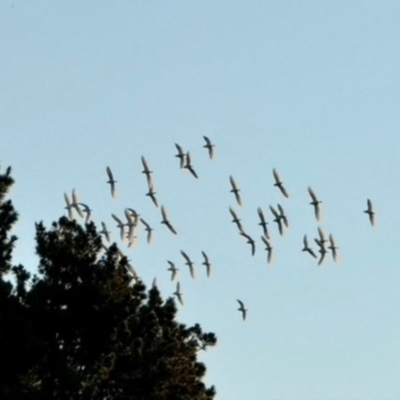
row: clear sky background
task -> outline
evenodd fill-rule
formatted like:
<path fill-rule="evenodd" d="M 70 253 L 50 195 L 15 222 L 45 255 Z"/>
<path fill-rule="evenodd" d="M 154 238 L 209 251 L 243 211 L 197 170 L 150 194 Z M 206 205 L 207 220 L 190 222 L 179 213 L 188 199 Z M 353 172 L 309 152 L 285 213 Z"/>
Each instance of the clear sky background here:
<path fill-rule="evenodd" d="M 400 201 L 400 3 L 396 1 L 229 1 L 85 1 L 3 1 L 0 6 L 0 159 L 3 166 L 12 165 L 16 184 L 10 194 L 21 217 L 14 231 L 19 237 L 14 260 L 35 271 L 38 261 L 34 253 L 34 222 L 42 220 L 48 225 L 65 213 L 63 194 L 77 188 L 81 201 L 91 206 L 95 223 L 104 221 L 145 282 L 149 285 L 155 276 L 164 298 L 173 294 L 176 284 L 170 281 L 167 259 L 177 263 L 185 306 L 179 306 L 178 319 L 186 324 L 200 323 L 204 330 L 217 333 L 218 345 L 199 355 L 207 367 L 207 384 L 215 384 L 219 400 L 264 399 L 398 399 L 400 395 L 400 267 L 399 263 Z M 155 243 L 148 247 L 143 230 L 134 249 L 121 242 L 110 213 L 123 217 L 125 207 L 135 208 L 154 228 Z M 342 261 L 336 265 L 329 255 L 321 266 L 301 250 L 303 234 L 316 238 L 318 225 L 335 236 Z M 161 223 L 161 214 L 146 196 L 146 183 L 140 159 L 143 154 L 154 172 L 158 201 L 165 206 L 179 235 L 173 236 Z M 275 256 L 273 267 L 267 265 L 256 209 L 262 206 L 270 227 Z M 280 202 L 288 214 L 290 227 L 281 238 L 268 207 Z M 194 179 L 188 171 L 179 169 L 174 142 L 189 150 L 199 179 Z M 231 220 L 229 206 L 237 211 L 247 232 L 258 241 L 255 257 Z M 320 225 L 315 220 L 307 189 L 310 185 L 322 201 L 324 220 Z M 286 200 L 273 185 L 272 168 L 278 169 L 291 197 Z M 111 199 L 105 169 L 108 164 L 114 173 L 120 198 Z M 237 206 L 228 183 L 232 174 L 241 188 L 244 206 Z M 180 254 L 181 248 L 194 260 L 197 276 L 193 282 Z M 372 228 L 364 211 L 369 197 L 375 205 L 378 224 Z M 203 134 L 215 142 L 217 159 L 210 161 L 203 146 Z M 207 280 L 200 251 L 205 250 L 213 265 L 213 277 Z M 242 322 L 236 299 L 241 299 L 248 309 L 248 319 Z"/>

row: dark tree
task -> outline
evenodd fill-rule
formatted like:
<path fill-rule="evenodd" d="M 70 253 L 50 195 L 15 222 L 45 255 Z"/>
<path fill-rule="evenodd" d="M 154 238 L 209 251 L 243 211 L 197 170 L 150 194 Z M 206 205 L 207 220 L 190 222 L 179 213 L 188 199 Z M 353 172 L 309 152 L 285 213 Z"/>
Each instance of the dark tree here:
<path fill-rule="evenodd" d="M 163 300 L 156 285 L 147 291 L 145 285 L 132 274 L 126 257 L 121 256 L 115 244 L 105 249 L 93 222 L 82 226 L 63 217 L 48 230 L 41 223 L 36 226 L 37 253 L 40 259 L 38 273 L 30 282 L 30 290 L 25 289 L 29 276 L 21 266 L 11 267 L 11 251 L 16 238 L 7 234 L 17 217 L 10 201 L 5 202 L 4 197 L 12 182 L 10 176 L 0 175 L 0 254 L 1 260 L 0 269 L 3 275 L 12 269 L 16 278 L 16 287 L 2 279 L 0 297 L 0 361 L 6 370 L 5 359 L 17 365 L 7 376 L 0 375 L 0 389 L 6 398 L 36 399 L 169 400 L 214 399 L 215 387 L 207 388 L 202 381 L 206 368 L 197 359 L 197 352 L 217 343 L 213 333 L 203 333 L 199 324 L 189 328 L 175 320 L 177 308 L 173 299 Z"/>

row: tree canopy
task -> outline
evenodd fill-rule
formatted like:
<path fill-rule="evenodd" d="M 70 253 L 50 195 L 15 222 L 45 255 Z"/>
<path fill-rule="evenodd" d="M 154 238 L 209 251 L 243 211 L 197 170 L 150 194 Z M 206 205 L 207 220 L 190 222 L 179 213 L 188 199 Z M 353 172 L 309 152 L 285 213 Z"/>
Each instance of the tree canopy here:
<path fill-rule="evenodd" d="M 38 272 L 32 277 L 22 265 L 12 266 L 12 251 L 17 239 L 10 231 L 18 218 L 11 201 L 5 198 L 13 182 L 10 167 L 0 177 L 0 359 L 3 367 L 0 376 L 0 399 L 84 399 L 123 400 L 127 399 L 160 400 L 180 399 L 203 400 L 213 399 L 215 395 L 214 386 L 207 388 L 202 380 L 206 371 L 205 365 L 197 360 L 197 352 L 217 343 L 214 333 L 204 333 L 199 324 L 189 327 L 176 321 L 177 310 L 174 299 L 163 300 L 156 284 L 147 290 L 145 285 L 133 272 L 126 257 L 122 255 L 115 244 L 105 247 L 93 221 L 83 226 L 63 216 L 48 229 L 41 223 L 36 224 L 36 251 L 39 258 Z"/>

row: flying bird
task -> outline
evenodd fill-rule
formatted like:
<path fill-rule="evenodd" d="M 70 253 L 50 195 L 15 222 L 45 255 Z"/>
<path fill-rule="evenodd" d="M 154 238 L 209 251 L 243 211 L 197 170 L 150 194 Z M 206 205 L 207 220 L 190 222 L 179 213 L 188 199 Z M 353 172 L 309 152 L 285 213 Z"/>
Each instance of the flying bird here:
<path fill-rule="evenodd" d="M 209 158 L 212 159 L 213 159 L 214 155 L 214 150 L 212 149 L 216 146 L 213 144 L 212 144 L 209 138 L 205 136 L 203 136 L 203 137 L 206 142 L 206 143 L 203 147 L 207 149 L 208 150 Z"/>
<path fill-rule="evenodd" d="M 167 261 L 170 266 L 168 269 L 168 271 L 171 271 L 171 280 L 173 281 L 175 278 L 177 274 L 178 268 L 176 268 L 174 263 L 170 261 Z"/>
<path fill-rule="evenodd" d="M 72 191 L 72 199 L 71 206 L 77 211 L 79 216 L 82 218 L 83 218 L 83 214 L 79 206 L 78 199 L 78 197 L 74 188 Z"/>
<path fill-rule="evenodd" d="M 127 223 L 124 225 L 128 227 L 127 239 L 128 238 L 129 245 L 133 244 L 134 240 L 137 236 L 135 234 L 139 228 L 140 221 L 140 217 L 138 213 L 132 209 L 128 208 L 127 207 L 124 211 L 126 219 L 127 219 Z"/>
<path fill-rule="evenodd" d="M 368 214 L 371 225 L 374 226 L 375 222 L 375 212 L 374 212 L 372 203 L 370 199 L 367 199 L 367 210 L 363 211 Z"/>
<path fill-rule="evenodd" d="M 146 196 L 149 196 L 151 200 L 152 200 L 156 207 L 158 207 L 158 202 L 155 196 L 156 193 L 154 189 L 154 184 L 151 180 L 148 186 L 148 190 L 149 189 L 147 193 L 146 192 Z"/>
<path fill-rule="evenodd" d="M 322 244 L 324 247 L 327 240 L 325 236 L 325 234 L 321 227 L 318 227 L 318 230 L 319 240 Z"/>
<path fill-rule="evenodd" d="M 237 185 L 233 177 L 231 176 L 229 177 L 231 186 L 232 187 L 231 192 L 234 193 L 236 200 L 239 205 L 243 205 L 242 204 L 241 198 L 239 193 L 240 191 L 240 190 Z"/>
<path fill-rule="evenodd" d="M 67 210 L 69 219 L 72 220 L 73 218 L 72 208 L 73 208 L 71 204 L 70 200 L 67 194 L 68 193 L 64 193 L 64 197 L 66 204 L 65 210 L 66 208 Z"/>
<path fill-rule="evenodd" d="M 186 154 L 186 161 L 184 167 L 184 168 L 188 169 L 195 178 L 199 178 L 198 177 L 191 163 L 190 153 L 188 151 Z"/>
<path fill-rule="evenodd" d="M 287 216 L 286 216 L 284 211 L 281 205 L 279 204 L 277 204 L 277 205 L 279 212 L 279 217 L 284 223 L 287 228 L 289 226 L 287 218 Z"/>
<path fill-rule="evenodd" d="M 281 223 L 282 218 L 280 214 L 271 206 L 269 206 L 270 209 L 275 218 L 274 221 L 275 222 L 276 222 L 278 226 L 279 232 L 282 236 L 283 233 L 283 229 L 282 222 Z"/>
<path fill-rule="evenodd" d="M 207 277 L 210 277 L 211 271 L 211 263 L 209 261 L 208 257 L 204 251 L 200 252 L 202 253 L 204 260 L 204 262 L 202 264 L 206 266 L 206 269 Z"/>
<path fill-rule="evenodd" d="M 182 293 L 180 291 L 180 284 L 181 283 L 177 282 L 176 290 L 173 294 L 177 297 L 178 301 L 182 304 L 181 305 L 185 304 L 183 302 L 182 296 Z"/>
<path fill-rule="evenodd" d="M 319 220 L 320 222 L 321 214 L 319 204 L 322 203 L 322 202 L 317 199 L 317 197 L 311 187 L 308 187 L 308 192 L 312 199 L 312 203 L 311 201 L 310 204 L 313 205 L 314 209 L 315 216 L 318 222 Z"/>
<path fill-rule="evenodd" d="M 258 206 L 257 212 L 260 220 L 259 225 L 262 227 L 264 235 L 265 236 L 268 238 L 269 238 L 269 232 L 268 234 L 267 224 L 268 224 L 265 219 L 262 209 L 259 207 Z"/>
<path fill-rule="evenodd" d="M 191 277 L 194 279 L 195 279 L 194 263 L 192 262 L 186 253 L 182 250 L 180 251 L 182 255 L 186 261 L 186 263 L 184 264 L 188 265 L 190 272 Z"/>
<path fill-rule="evenodd" d="M 325 242 L 319 239 L 314 239 L 317 244 L 319 247 L 320 258 L 318 262 L 318 265 L 321 265 L 324 259 L 327 252 L 326 248 L 325 247 Z"/>
<path fill-rule="evenodd" d="M 115 183 L 118 182 L 114 180 L 113 175 L 111 170 L 107 165 L 106 170 L 108 177 L 109 180 L 106 182 L 110 184 L 111 194 L 114 199 L 115 197 Z"/>
<path fill-rule="evenodd" d="M 272 260 L 272 251 L 273 247 L 272 247 L 268 238 L 264 236 L 261 236 L 261 239 L 265 245 L 266 246 L 265 249 L 266 250 L 268 254 L 267 256 L 267 260 L 268 264 L 270 264 Z"/>
<path fill-rule="evenodd" d="M 124 231 L 125 225 L 118 217 L 113 214 L 111 214 L 112 218 L 117 222 L 117 226 L 120 230 L 120 236 L 121 240 L 124 240 Z"/>
<path fill-rule="evenodd" d="M 178 157 L 180 161 L 180 168 L 183 168 L 185 164 L 186 158 L 186 156 L 182 148 L 182 147 L 175 143 L 176 149 L 177 147 L 178 154 L 175 155 L 175 157 Z"/>
<path fill-rule="evenodd" d="M 275 168 L 273 170 L 273 174 L 275 181 L 274 186 L 277 186 L 280 190 L 283 195 L 287 198 L 289 197 L 289 196 L 285 188 L 284 187 L 279 175 Z"/>
<path fill-rule="evenodd" d="M 244 305 L 242 301 L 238 299 L 237 300 L 240 306 L 238 309 L 242 314 L 242 317 L 244 321 L 246 318 L 247 310 Z"/>
<path fill-rule="evenodd" d="M 142 173 L 144 173 L 146 177 L 149 187 L 152 181 L 152 180 L 151 176 L 152 172 L 149 167 L 147 162 L 144 157 L 145 156 L 141 156 L 141 158 L 142 164 L 144 169 L 143 169 Z"/>
<path fill-rule="evenodd" d="M 84 208 L 81 211 L 86 214 L 85 223 L 89 223 L 91 217 L 91 213 L 92 211 L 89 206 L 83 203 L 76 203 Z"/>
<path fill-rule="evenodd" d="M 105 223 L 103 222 L 101 222 L 102 226 L 102 230 L 99 233 L 104 235 L 108 243 L 109 241 L 110 243 L 110 231 L 108 231 Z"/>
<path fill-rule="evenodd" d="M 256 249 L 255 242 L 249 235 L 244 232 L 240 232 L 240 236 L 241 235 L 247 239 L 247 244 L 248 242 L 251 246 L 251 253 L 253 257 Z"/>
<path fill-rule="evenodd" d="M 173 226 L 171 224 L 169 220 L 168 219 L 167 213 L 163 205 L 161 205 L 162 220 L 161 223 L 166 225 L 170 231 L 176 235 L 177 233 Z"/>
<path fill-rule="evenodd" d="M 237 216 L 237 215 L 234 210 L 230 207 L 229 210 L 233 218 L 232 222 L 236 223 L 237 226 L 240 232 L 244 232 L 243 228 L 240 222 L 240 220 Z"/>
<path fill-rule="evenodd" d="M 337 260 L 337 251 L 338 247 L 336 245 L 335 247 L 335 242 L 332 234 L 330 234 L 329 237 L 329 243 L 330 243 L 328 247 L 332 252 L 332 256 L 334 261 L 336 262 Z"/>
<path fill-rule="evenodd" d="M 152 240 L 152 232 L 154 229 L 150 227 L 150 225 L 142 218 L 140 218 L 141 224 L 142 222 L 145 227 L 145 229 L 147 233 L 147 243 L 149 243 L 150 244 Z"/>
<path fill-rule="evenodd" d="M 304 247 L 303 247 L 302 251 L 306 251 L 307 252 L 312 256 L 315 258 L 317 258 L 317 256 L 313 250 L 309 247 L 307 237 L 305 234 L 303 238 L 303 243 Z"/>

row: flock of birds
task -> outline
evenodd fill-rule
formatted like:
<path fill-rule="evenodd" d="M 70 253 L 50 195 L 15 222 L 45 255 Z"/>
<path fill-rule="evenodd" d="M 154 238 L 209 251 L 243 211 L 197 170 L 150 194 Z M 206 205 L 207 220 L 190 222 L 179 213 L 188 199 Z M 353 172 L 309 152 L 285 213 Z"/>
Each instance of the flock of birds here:
<path fill-rule="evenodd" d="M 127 207 L 124 211 L 125 222 L 114 214 L 110 214 L 120 232 L 120 239 L 130 247 L 136 243 L 140 227 L 143 226 L 146 233 L 148 244 L 152 241 L 153 229 L 137 211 Z M 308 237 L 304 234 L 302 251 L 307 253 L 318 261 L 318 265 L 322 264 L 330 250 L 334 263 L 338 258 L 338 249 L 332 234 L 326 236 L 320 225 L 317 229 L 318 235 L 314 240 L 318 248 L 319 257 L 309 244 Z M 78 197 L 74 188 L 70 197 L 65 192 L 64 197 L 69 219 L 74 219 L 73 210 L 88 223 L 91 219 L 92 209 L 86 204 L 78 201 Z M 273 256 L 273 249 L 267 220 L 262 209 L 258 206 L 257 211 L 259 219 L 259 224 L 262 229 L 261 240 L 267 252 L 267 264 L 271 263 Z M 146 194 L 150 199 L 155 207 L 159 208 L 159 203 L 157 199 L 151 170 L 145 158 L 142 155 L 141 160 L 148 190 Z M 269 206 L 273 219 L 277 226 L 279 234 L 283 235 L 284 229 L 289 227 L 288 219 L 281 204 L 277 204 L 276 208 Z M 240 235 L 245 238 L 251 249 L 251 253 L 254 257 L 256 249 L 256 242 L 245 230 L 235 210 L 229 206 L 229 211 L 232 217 L 232 222 L 236 225 Z M 194 178 L 199 178 L 192 164 L 189 152 L 185 152 L 180 145 L 175 144 L 177 151 L 176 156 L 179 160 L 180 169 L 187 169 Z M 321 202 L 312 188 L 308 187 L 311 202 L 317 222 L 321 221 Z M 160 205 L 161 223 L 173 234 L 177 236 L 177 232 L 170 220 L 165 205 Z M 277 170 L 274 168 L 272 172 L 275 186 L 286 199 L 290 197 Z M 230 175 L 229 180 L 232 193 L 238 205 L 242 207 L 241 190 L 234 178 Z M 116 197 L 116 181 L 110 167 L 106 166 L 106 170 L 112 198 Z M 363 211 L 368 215 L 371 226 L 375 225 L 375 213 L 371 200 L 367 198 L 367 209 Z M 182 249 L 180 252 L 190 272 L 190 276 L 194 279 L 195 275 L 194 263 Z M 214 145 L 208 137 L 203 136 L 205 143 L 203 147 L 207 150 L 210 159 L 214 158 Z M 203 264 L 206 269 L 207 278 L 211 276 L 211 263 L 206 253 L 202 250 Z M 176 289 L 173 294 L 182 306 L 184 303 L 179 280 L 176 284 Z M 172 282 L 176 279 L 178 269 L 172 261 L 168 260 L 169 268 L 167 269 L 171 274 Z M 100 232 L 109 243 L 111 240 L 110 233 L 105 223 L 101 222 L 102 228 Z M 246 319 L 247 311 L 243 302 L 238 298 L 239 310 L 244 321 Z M 133 279 L 140 279 L 132 265 L 128 262 L 128 269 Z M 118 249 L 120 258 L 125 256 L 122 251 Z M 102 245 L 106 251 L 107 246 Z"/>

